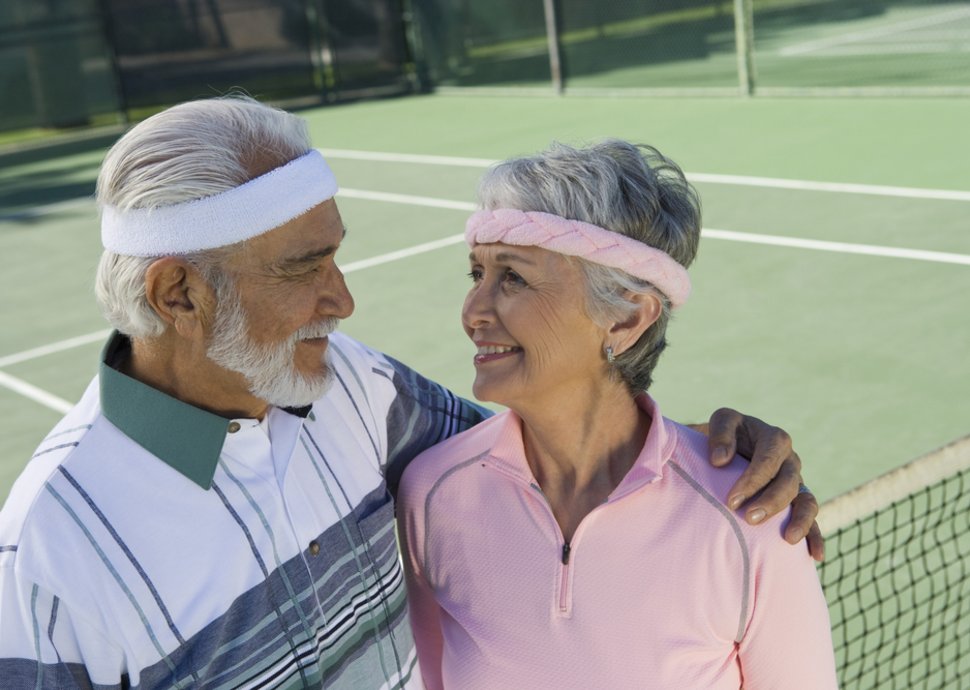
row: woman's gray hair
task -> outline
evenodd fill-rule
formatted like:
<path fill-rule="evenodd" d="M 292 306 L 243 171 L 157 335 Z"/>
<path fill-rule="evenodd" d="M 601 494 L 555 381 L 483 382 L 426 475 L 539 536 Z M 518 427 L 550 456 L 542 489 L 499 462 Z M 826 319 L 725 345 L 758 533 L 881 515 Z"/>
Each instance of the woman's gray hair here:
<path fill-rule="evenodd" d="M 611 139 L 579 149 L 557 143 L 538 155 L 507 160 L 488 171 L 479 186 L 479 199 L 484 209 L 508 208 L 549 213 L 593 224 L 627 236 L 663 251 L 685 267 L 691 264 L 697 253 L 701 228 L 700 200 L 679 166 L 652 147 Z M 603 327 L 625 320 L 637 308 L 628 295 L 651 292 L 659 296 L 663 305 L 662 315 L 632 347 L 617 356 L 614 363 L 617 372 L 634 395 L 647 390 L 652 382 L 652 373 L 660 355 L 667 346 L 666 331 L 670 316 L 670 301 L 655 287 L 620 270 L 569 257 L 579 264 L 585 276 L 587 291 L 586 310 L 592 321 Z"/>
<path fill-rule="evenodd" d="M 312 147 L 305 120 L 242 95 L 186 102 L 150 117 L 130 130 L 107 152 L 97 180 L 97 200 L 100 206 L 112 206 L 120 210 L 150 209 L 208 197 L 239 186 L 266 170 L 266 166 L 277 167 L 309 151 Z M 98 267 L 95 290 L 102 311 L 112 327 L 134 338 L 156 337 L 164 332 L 165 324 L 148 303 L 145 293 L 145 271 L 158 257 L 132 257 L 105 250 Z M 220 269 L 227 257 L 238 247 L 234 245 L 185 256 L 217 290 L 232 283 Z"/>

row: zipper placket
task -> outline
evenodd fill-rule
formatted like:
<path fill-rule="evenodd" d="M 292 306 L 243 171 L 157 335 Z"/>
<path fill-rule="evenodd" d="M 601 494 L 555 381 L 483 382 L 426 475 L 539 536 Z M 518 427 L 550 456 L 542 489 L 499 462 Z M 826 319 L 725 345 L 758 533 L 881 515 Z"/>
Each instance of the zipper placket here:
<path fill-rule="evenodd" d="M 558 602 L 559 614 L 568 615 L 570 610 L 569 600 L 572 566 L 571 562 L 573 549 L 572 543 L 566 540 L 540 487 L 535 484 L 530 484 L 543 497 L 543 503 L 552 520 L 559 541 L 562 545 L 560 556 L 560 584 Z M 578 540 L 584 528 L 595 513 L 611 503 L 622 499 L 634 491 L 627 491 L 619 495 L 610 497 L 587 513 L 577 526 L 572 538 L 573 544 Z M 652 484 L 660 478 L 655 477 L 649 480 L 648 484 Z"/>
<path fill-rule="evenodd" d="M 568 595 L 570 571 L 569 564 L 571 549 L 570 543 L 564 540 L 563 543 L 561 558 L 562 567 L 560 577 L 559 608 L 560 613 L 564 614 L 568 612 Z"/>
<path fill-rule="evenodd" d="M 541 503 L 552 524 L 557 541 L 560 546 L 560 570 L 559 575 L 560 581 L 556 605 L 560 614 L 566 615 L 569 611 L 568 597 L 571 571 L 570 566 L 571 544 L 567 542 L 542 490 L 535 482 L 530 482 L 529 486 L 541 497 Z M 577 535 L 579 530 L 578 526 Z"/>
<path fill-rule="evenodd" d="M 559 574 L 560 580 L 557 599 L 554 603 L 560 615 L 566 616 L 570 615 L 569 597 L 572 568 L 571 564 L 573 547 L 571 543 L 567 541 L 540 486 L 533 479 L 523 481 L 523 477 L 516 473 L 507 471 L 499 465 L 492 466 L 521 485 L 526 485 L 538 494 L 541 499 L 540 503 L 551 521 L 556 539 L 557 544 L 561 544 L 559 560 Z M 628 495 L 643 489 L 642 484 L 609 497 L 601 505 L 594 508 L 586 515 L 577 527 L 573 535 L 573 543 L 577 540 L 584 526 L 594 513 L 606 505 L 622 499 Z M 649 479 L 645 484 L 652 484 L 661 479 L 659 475 Z"/>

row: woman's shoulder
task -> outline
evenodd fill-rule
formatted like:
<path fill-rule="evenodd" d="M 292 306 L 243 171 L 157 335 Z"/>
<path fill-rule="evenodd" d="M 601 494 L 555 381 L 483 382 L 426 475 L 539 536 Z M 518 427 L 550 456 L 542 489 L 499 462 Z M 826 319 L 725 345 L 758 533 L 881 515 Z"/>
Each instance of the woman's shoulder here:
<path fill-rule="evenodd" d="M 466 430 L 455 435 L 427 449 L 414 458 L 405 470 L 402 479 L 402 490 L 413 490 L 422 486 L 429 487 L 434 484 L 445 474 L 473 459 L 487 453 L 493 447 L 498 436 L 507 423 L 510 412 L 506 411 L 495 415 Z"/>
<path fill-rule="evenodd" d="M 664 418 L 668 435 L 673 437 L 670 455 L 667 462 L 673 464 L 703 488 L 726 500 L 727 493 L 742 473 L 748 463 L 743 457 L 736 455 L 729 464 L 723 467 L 715 467 L 709 463 L 710 454 L 707 435 L 677 422 Z"/>
<path fill-rule="evenodd" d="M 678 423 L 665 420 L 671 433 L 677 435 L 666 467 L 683 485 L 684 490 L 696 496 L 713 509 L 737 531 L 751 541 L 758 542 L 765 540 L 773 541 L 777 538 L 788 518 L 789 510 L 784 510 L 760 525 L 749 525 L 745 519 L 743 510 L 732 510 L 726 505 L 729 492 L 748 465 L 748 460 L 737 454 L 729 464 L 723 467 L 715 467 L 710 464 L 707 437 L 701 433 Z"/>

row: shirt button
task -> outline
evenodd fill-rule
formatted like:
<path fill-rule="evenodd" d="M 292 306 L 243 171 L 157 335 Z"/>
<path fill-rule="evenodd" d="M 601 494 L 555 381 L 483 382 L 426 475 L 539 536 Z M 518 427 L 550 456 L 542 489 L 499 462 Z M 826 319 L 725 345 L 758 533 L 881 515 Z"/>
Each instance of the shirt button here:
<path fill-rule="evenodd" d="M 228 426 L 228 433 L 235 433 L 240 430 L 241 426 L 237 421 L 231 421 Z"/>
<path fill-rule="evenodd" d="M 308 549 L 311 556 L 317 556 L 320 551 L 320 545 L 315 539 L 309 543 Z"/>

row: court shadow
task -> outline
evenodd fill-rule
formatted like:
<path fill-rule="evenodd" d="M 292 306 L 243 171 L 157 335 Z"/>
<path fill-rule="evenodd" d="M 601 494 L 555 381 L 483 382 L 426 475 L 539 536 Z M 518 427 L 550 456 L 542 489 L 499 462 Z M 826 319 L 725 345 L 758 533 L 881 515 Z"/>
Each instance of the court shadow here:
<path fill-rule="evenodd" d="M 101 157 L 75 158 L 79 155 L 103 151 L 115 141 L 120 134 L 120 130 L 105 134 L 99 134 L 67 140 L 51 141 L 0 152 L 0 220 L 28 222 L 42 214 L 39 209 L 46 206 L 93 196 Z M 46 164 L 39 168 L 34 167 L 41 163 Z"/>

